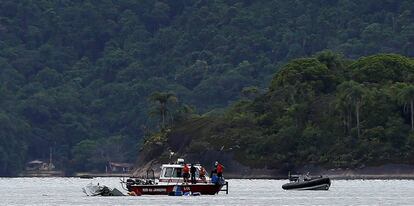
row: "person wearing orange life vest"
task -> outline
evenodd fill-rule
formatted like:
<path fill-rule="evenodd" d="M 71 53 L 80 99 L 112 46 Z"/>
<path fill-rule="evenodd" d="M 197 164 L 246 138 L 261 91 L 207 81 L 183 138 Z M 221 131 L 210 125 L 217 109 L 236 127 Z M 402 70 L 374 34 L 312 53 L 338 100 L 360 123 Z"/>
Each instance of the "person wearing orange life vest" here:
<path fill-rule="evenodd" d="M 207 183 L 206 177 L 205 174 L 206 176 L 206 171 L 204 167 L 201 167 L 199 171 L 199 178 L 205 183 Z"/>
<path fill-rule="evenodd" d="M 222 179 L 222 175 L 224 167 L 220 163 L 216 162 L 216 167 L 217 175 L 219 179 Z"/>
<path fill-rule="evenodd" d="M 183 171 L 183 175 L 184 183 L 187 183 L 189 179 L 190 173 L 189 175 L 190 170 L 187 164 L 184 164 L 183 170 L 181 171 Z"/>

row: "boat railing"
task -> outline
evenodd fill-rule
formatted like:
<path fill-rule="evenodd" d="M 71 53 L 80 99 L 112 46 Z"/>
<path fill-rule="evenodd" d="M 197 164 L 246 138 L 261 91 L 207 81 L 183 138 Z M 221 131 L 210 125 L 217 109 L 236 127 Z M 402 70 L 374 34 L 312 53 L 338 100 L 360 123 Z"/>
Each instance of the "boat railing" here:
<path fill-rule="evenodd" d="M 322 178 L 321 174 L 320 176 L 311 176 L 309 173 L 309 172 L 305 174 L 297 174 L 293 175 L 289 172 L 288 176 L 289 180 L 289 181 L 294 182 L 300 181 L 304 181 L 320 178 Z"/>
<path fill-rule="evenodd" d="M 226 180 L 224 184 L 223 185 L 223 189 L 222 187 L 220 191 L 225 191 L 226 193 L 227 194 L 228 194 L 229 188 L 228 180 L 227 182 Z M 225 185 L 225 189 L 224 187 Z"/>
<path fill-rule="evenodd" d="M 146 173 L 146 179 L 149 179 L 154 181 L 155 183 L 155 171 L 151 168 L 147 170 Z M 150 176 L 151 173 L 151 178 Z"/>

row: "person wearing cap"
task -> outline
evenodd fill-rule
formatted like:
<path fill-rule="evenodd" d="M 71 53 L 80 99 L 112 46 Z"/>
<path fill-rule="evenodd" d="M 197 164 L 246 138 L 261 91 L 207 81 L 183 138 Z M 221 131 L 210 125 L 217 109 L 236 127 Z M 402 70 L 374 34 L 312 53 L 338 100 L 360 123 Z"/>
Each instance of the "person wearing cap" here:
<path fill-rule="evenodd" d="M 214 163 L 214 167 L 210 174 L 211 182 L 215 184 L 219 183 L 218 182 L 217 169 L 218 162 L 217 161 Z"/>
<path fill-rule="evenodd" d="M 211 178 L 215 175 L 217 175 L 217 168 L 218 162 L 217 160 L 214 164 L 214 167 L 212 171 L 211 172 L 210 176 Z"/>

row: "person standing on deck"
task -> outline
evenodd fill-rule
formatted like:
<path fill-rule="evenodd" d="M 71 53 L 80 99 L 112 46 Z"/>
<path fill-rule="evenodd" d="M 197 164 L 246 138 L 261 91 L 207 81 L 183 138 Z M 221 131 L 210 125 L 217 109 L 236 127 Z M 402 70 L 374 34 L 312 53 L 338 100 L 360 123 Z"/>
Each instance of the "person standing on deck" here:
<path fill-rule="evenodd" d="M 217 168 L 218 162 L 217 160 L 214 164 L 214 167 L 210 174 L 211 179 L 214 175 L 217 175 Z"/>
<path fill-rule="evenodd" d="M 205 168 L 201 166 L 200 168 L 199 175 L 200 179 L 205 183 L 207 183 L 206 176 L 206 172 Z"/>
<path fill-rule="evenodd" d="M 191 174 L 191 182 L 192 184 L 196 184 L 196 170 L 197 170 L 194 166 L 194 164 L 191 164 L 190 172 Z"/>
<path fill-rule="evenodd" d="M 217 164 L 216 169 L 218 178 L 221 180 L 223 175 L 222 175 L 224 167 L 220 163 L 216 162 Z"/>
<path fill-rule="evenodd" d="M 187 183 L 189 179 L 189 171 L 190 173 L 189 168 L 187 164 L 184 164 L 183 171 L 183 175 L 184 183 Z"/>

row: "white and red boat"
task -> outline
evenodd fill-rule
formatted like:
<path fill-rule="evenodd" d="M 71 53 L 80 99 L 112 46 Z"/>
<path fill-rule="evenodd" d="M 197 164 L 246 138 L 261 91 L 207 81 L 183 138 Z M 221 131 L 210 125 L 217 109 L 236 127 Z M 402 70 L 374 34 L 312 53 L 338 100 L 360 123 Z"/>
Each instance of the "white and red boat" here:
<path fill-rule="evenodd" d="M 199 172 L 202 166 L 198 164 L 193 166 L 196 168 L 196 183 L 185 182 L 183 177 L 182 172 L 184 165 L 184 159 L 178 159 L 176 163 L 170 164 L 164 164 L 161 166 L 161 170 L 159 179 L 155 179 L 154 174 L 154 170 L 147 171 L 147 177 L 144 179 L 134 179 L 130 178 L 125 182 L 127 190 L 134 193 L 138 195 L 174 195 L 178 193 L 185 194 L 185 193 L 198 194 L 203 194 L 212 195 L 217 194 L 222 190 L 223 186 L 227 186 L 224 191 L 228 192 L 228 182 L 223 179 L 212 178 L 214 179 L 209 178 L 207 172 L 204 179 L 199 177 Z"/>

